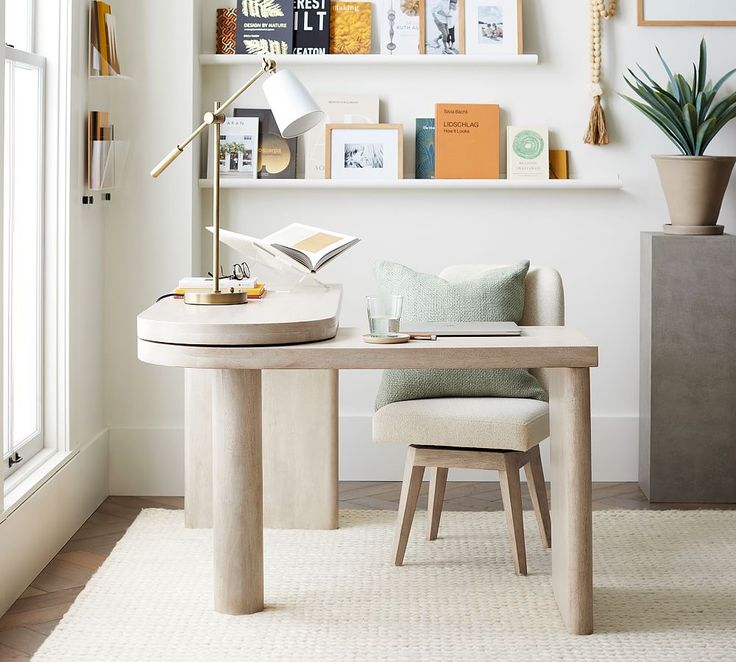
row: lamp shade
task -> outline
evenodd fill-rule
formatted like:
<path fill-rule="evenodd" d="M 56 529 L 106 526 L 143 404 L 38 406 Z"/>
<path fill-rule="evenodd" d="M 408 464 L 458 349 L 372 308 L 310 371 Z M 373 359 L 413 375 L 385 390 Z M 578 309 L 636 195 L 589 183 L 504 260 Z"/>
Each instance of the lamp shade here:
<path fill-rule="evenodd" d="M 263 86 L 264 93 L 281 133 L 284 138 L 291 138 L 301 135 L 317 125 L 323 118 L 324 114 L 307 90 L 293 73 L 288 70 L 280 70 L 268 77 Z"/>

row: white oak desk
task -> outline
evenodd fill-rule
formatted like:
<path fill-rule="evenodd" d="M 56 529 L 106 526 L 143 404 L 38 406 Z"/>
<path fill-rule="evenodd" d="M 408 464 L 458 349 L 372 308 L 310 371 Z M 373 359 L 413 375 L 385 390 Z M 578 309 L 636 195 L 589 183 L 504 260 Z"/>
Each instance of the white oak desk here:
<path fill-rule="evenodd" d="M 182 302 L 160 302 L 139 316 L 138 358 L 146 362 L 160 365 L 214 370 L 213 427 L 213 485 L 215 560 L 215 609 L 226 613 L 247 614 L 263 609 L 263 561 L 262 538 L 263 514 L 261 426 L 261 370 L 335 370 L 339 369 L 513 367 L 544 368 L 544 378 L 549 388 L 552 455 L 553 587 L 560 610 L 570 632 L 580 634 L 592 633 L 592 532 L 589 368 L 597 365 L 597 347 L 571 327 L 525 327 L 521 338 L 460 338 L 395 345 L 368 345 L 361 341 L 362 330 L 342 328 L 333 339 L 298 345 L 241 346 L 217 344 L 217 323 L 206 331 L 207 310 L 184 311 Z M 199 344 L 178 344 L 182 323 L 182 314 L 198 325 Z M 245 315 L 243 308 L 231 314 Z"/>

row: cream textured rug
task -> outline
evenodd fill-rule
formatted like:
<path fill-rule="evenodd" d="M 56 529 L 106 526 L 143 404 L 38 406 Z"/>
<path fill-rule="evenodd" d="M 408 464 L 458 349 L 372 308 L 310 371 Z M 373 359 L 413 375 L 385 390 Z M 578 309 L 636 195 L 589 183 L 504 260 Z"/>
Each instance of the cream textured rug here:
<path fill-rule="evenodd" d="M 550 586 L 550 553 L 541 548 L 532 514 L 526 513 L 529 577 L 514 576 L 502 513 L 445 513 L 437 542 L 424 541 L 424 513 L 418 513 L 403 569 L 389 564 L 394 513 L 374 511 L 343 512 L 339 531 L 267 531 L 265 539 L 266 611 L 253 616 L 235 617 L 216 614 L 211 611 L 211 531 L 184 529 L 182 511 L 146 510 L 139 516 L 33 660 L 109 662 L 120 660 L 275 660 L 280 661 L 519 660 L 638 660 L 736 660 L 736 512 L 698 511 L 604 511 L 595 513 L 595 636 L 569 636 L 562 626 Z"/>

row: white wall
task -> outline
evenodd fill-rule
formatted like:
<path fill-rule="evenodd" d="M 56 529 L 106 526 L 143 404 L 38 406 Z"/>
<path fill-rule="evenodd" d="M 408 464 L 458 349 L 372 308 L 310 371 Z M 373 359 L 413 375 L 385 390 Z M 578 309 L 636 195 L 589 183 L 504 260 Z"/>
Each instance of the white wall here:
<path fill-rule="evenodd" d="M 344 283 L 343 325 L 364 325 L 363 296 L 373 291 L 372 265 L 379 259 L 397 260 L 420 270 L 436 272 L 446 265 L 463 262 L 501 263 L 525 258 L 560 269 L 566 286 L 567 320 L 600 344 L 600 367 L 593 371 L 594 477 L 599 480 L 637 480 L 639 232 L 659 229 L 668 219 L 650 154 L 674 150 L 656 130 L 613 93 L 624 89 L 620 74 L 637 60 L 660 76 L 653 45 L 658 44 L 675 69 L 687 70 L 703 33 L 708 37 L 712 74 L 717 76 L 733 66 L 734 28 L 637 28 L 634 3 L 620 3 L 619 16 L 605 24 L 604 68 L 610 145 L 601 148 L 581 144 L 591 104 L 588 94 L 588 3 L 525 1 L 525 51 L 540 54 L 538 67 L 356 67 L 300 66 L 297 72 L 311 91 L 374 94 L 381 98 L 381 120 L 404 123 L 408 173 L 413 170 L 413 118 L 432 116 L 434 102 L 499 102 L 504 123 L 549 125 L 553 147 L 571 149 L 571 169 L 577 177 L 621 174 L 625 191 L 601 192 L 438 191 L 406 192 L 304 191 L 274 195 L 266 191 L 226 191 L 222 201 L 223 226 L 261 236 L 293 221 L 323 225 L 363 237 L 362 243 L 322 272 L 325 280 Z M 121 297 L 108 312 L 106 339 L 108 351 L 107 400 L 108 423 L 126 438 L 120 449 L 135 448 L 134 439 L 155 439 L 155 428 L 168 428 L 161 438 L 169 454 L 180 453 L 181 376 L 136 364 L 133 337 L 134 316 L 157 292 L 171 286 L 175 277 L 184 274 L 190 245 L 186 234 L 189 173 L 181 166 L 177 174 L 167 172 L 168 183 L 156 189 L 141 178 L 125 203 L 132 205 L 108 233 L 108 270 L 136 271 L 120 290 L 107 290 Z M 343 478 L 396 478 L 399 474 L 399 453 L 373 447 L 368 439 L 372 403 L 379 377 L 377 373 L 345 372 L 341 379 L 341 406 L 343 437 L 341 473 Z M 186 78 L 172 72 L 153 96 L 168 109 L 164 120 L 154 132 L 148 129 L 135 139 L 158 141 L 144 170 L 188 129 L 188 106 L 176 102 L 188 91 Z M 250 75 L 250 68 L 210 67 L 202 81 L 201 112 Z M 149 46 L 148 73 L 174 52 L 185 58 L 188 35 L 184 17 L 169 17 L 170 24 L 182 20 L 182 29 L 159 30 Z M 213 51 L 214 10 L 222 0 L 205 0 L 202 40 L 205 50 Z M 712 146 L 710 153 L 736 153 L 736 122 Z M 722 218 L 729 232 L 736 232 L 736 187 L 730 187 Z M 138 25 L 146 25 L 159 3 L 136 4 Z M 260 91 L 249 91 L 239 102 L 243 107 L 264 105 Z M 156 251 L 140 243 L 162 238 L 164 226 L 171 231 L 169 243 L 159 243 Z M 205 192 L 200 212 L 206 220 L 211 197 Z M 160 216 L 165 204 L 174 205 L 169 215 Z M 181 213 L 180 225 L 171 220 Z"/>
<path fill-rule="evenodd" d="M 74 0 L 71 4 L 72 37 L 71 68 L 71 123 L 69 137 L 69 175 L 70 179 L 68 243 L 69 247 L 68 261 L 69 277 L 68 304 L 69 437 L 71 448 L 78 448 L 96 438 L 105 427 L 103 403 L 104 382 L 103 371 L 103 328 L 104 276 L 103 241 L 105 226 L 103 220 L 103 204 L 98 194 L 93 205 L 82 205 L 82 196 L 85 191 L 85 171 L 86 121 L 89 103 L 97 100 L 88 98 L 87 62 L 88 4 L 85 0 Z"/>
<path fill-rule="evenodd" d="M 152 366 L 139 362 L 136 357 L 136 315 L 176 285 L 180 276 L 191 272 L 199 251 L 199 235 L 192 235 L 192 209 L 198 202 L 192 180 L 195 156 L 192 150 L 186 151 L 159 180 L 148 175 L 152 167 L 192 130 L 194 119 L 192 82 L 195 45 L 194 24 L 194 2 L 190 0 L 131 0 L 114 5 L 120 44 L 121 67 L 130 80 L 120 82 L 111 112 L 117 138 L 130 141 L 125 172 L 106 212 L 104 253 L 105 265 L 105 326 L 106 422 L 115 435 L 123 428 L 181 427 L 183 418 L 183 377 L 180 371 Z"/>

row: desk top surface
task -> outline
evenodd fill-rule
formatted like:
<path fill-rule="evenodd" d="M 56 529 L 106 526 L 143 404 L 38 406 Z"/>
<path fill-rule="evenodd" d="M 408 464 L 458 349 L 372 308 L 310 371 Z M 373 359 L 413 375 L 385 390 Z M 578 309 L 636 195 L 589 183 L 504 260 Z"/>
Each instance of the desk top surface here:
<path fill-rule="evenodd" d="M 355 328 L 340 328 L 333 339 L 302 344 L 258 346 L 223 346 L 179 345 L 138 339 L 139 359 L 153 364 L 200 368 L 262 369 L 375 369 L 398 368 L 492 368 L 593 367 L 598 364 L 598 347 L 573 327 L 522 327 L 522 335 L 518 337 L 488 337 L 440 338 L 435 341 L 413 341 L 404 344 L 386 345 L 367 344 L 361 339 L 366 330 Z"/>

